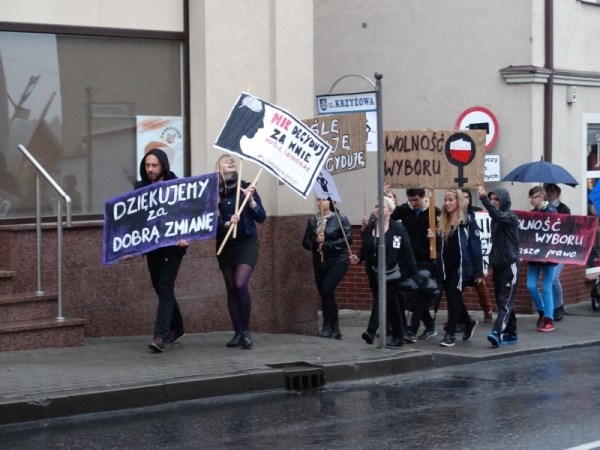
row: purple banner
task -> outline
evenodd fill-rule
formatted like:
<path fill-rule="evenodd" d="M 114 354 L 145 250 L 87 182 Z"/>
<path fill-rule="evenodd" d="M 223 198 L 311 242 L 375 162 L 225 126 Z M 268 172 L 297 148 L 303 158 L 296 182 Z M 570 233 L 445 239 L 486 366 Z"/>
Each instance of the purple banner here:
<path fill-rule="evenodd" d="M 126 255 L 139 255 L 161 247 L 175 245 L 180 239 L 197 240 L 214 238 L 216 234 L 218 211 L 217 207 L 218 197 L 218 172 L 208 174 L 156 183 L 109 200 L 105 203 L 103 245 L 103 261 L 105 265 L 116 262 Z"/>
<path fill-rule="evenodd" d="M 581 216 L 525 211 L 515 211 L 520 221 L 519 235 L 521 259 L 525 261 L 550 262 L 578 265 L 586 265 L 590 253 L 594 243 L 598 218 L 594 216 Z"/>

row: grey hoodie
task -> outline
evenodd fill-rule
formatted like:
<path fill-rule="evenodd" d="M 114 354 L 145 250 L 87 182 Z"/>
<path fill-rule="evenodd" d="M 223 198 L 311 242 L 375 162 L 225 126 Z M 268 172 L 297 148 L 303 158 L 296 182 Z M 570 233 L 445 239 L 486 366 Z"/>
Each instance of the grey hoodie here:
<path fill-rule="evenodd" d="M 519 220 L 515 213 L 510 209 L 511 205 L 511 200 L 508 191 L 502 188 L 497 188 L 486 195 L 480 197 L 480 201 L 489 213 L 491 220 L 491 227 L 492 247 L 489 259 L 490 266 L 493 268 L 504 268 L 511 264 L 519 261 Z M 494 207 L 489 198 L 492 194 L 497 195 L 500 201 L 499 209 Z"/>

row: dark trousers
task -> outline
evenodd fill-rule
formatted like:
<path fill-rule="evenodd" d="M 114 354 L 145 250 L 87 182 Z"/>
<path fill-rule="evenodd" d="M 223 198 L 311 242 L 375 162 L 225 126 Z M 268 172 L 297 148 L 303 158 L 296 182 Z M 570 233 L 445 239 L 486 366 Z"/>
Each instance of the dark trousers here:
<path fill-rule="evenodd" d="M 386 316 L 391 332 L 392 339 L 400 339 L 404 336 L 405 322 L 405 307 L 404 298 L 399 295 L 397 287 L 397 280 L 386 282 Z M 379 310 L 378 275 L 373 271 L 368 271 L 368 279 L 372 294 L 372 308 L 367 328 L 367 332 L 372 335 L 375 335 L 379 327 Z"/>
<path fill-rule="evenodd" d="M 175 296 L 174 289 L 175 281 L 183 258 L 168 260 L 148 254 L 147 257 L 147 262 L 153 288 L 158 296 L 158 305 L 156 315 L 154 330 L 154 335 L 165 339 L 170 331 L 179 332 L 183 332 L 183 319 Z"/>
<path fill-rule="evenodd" d="M 517 319 L 514 311 L 517 282 L 519 267 L 517 262 L 503 268 L 493 268 L 493 280 L 495 292 L 496 303 L 498 311 L 498 315 L 493 327 L 493 331 L 496 331 L 500 336 L 502 333 L 511 334 L 516 333 L 516 329 Z"/>
<path fill-rule="evenodd" d="M 431 329 L 435 328 L 434 319 L 430 313 L 429 298 L 428 294 L 425 295 L 417 293 L 418 298 L 416 308 L 412 313 L 410 319 L 410 326 L 407 327 L 410 332 L 416 335 L 419 329 L 420 323 L 422 321 L 426 329 Z M 420 270 L 427 270 L 432 274 L 434 274 L 434 268 L 431 260 L 425 261 L 417 261 L 419 271 Z"/>
<path fill-rule="evenodd" d="M 338 308 L 335 297 L 335 290 L 344 277 L 348 270 L 349 266 L 348 259 L 343 259 L 334 263 L 326 265 L 315 264 L 314 270 L 316 286 L 320 295 L 322 304 L 323 322 L 323 327 L 328 326 L 335 329 L 338 329 Z"/>
<path fill-rule="evenodd" d="M 458 323 L 468 324 L 471 319 L 469 315 L 463 299 L 462 290 L 458 289 L 458 273 L 449 273 L 446 280 L 444 282 L 444 290 L 446 297 L 448 312 L 447 333 L 453 335 L 455 334 L 456 327 Z"/>

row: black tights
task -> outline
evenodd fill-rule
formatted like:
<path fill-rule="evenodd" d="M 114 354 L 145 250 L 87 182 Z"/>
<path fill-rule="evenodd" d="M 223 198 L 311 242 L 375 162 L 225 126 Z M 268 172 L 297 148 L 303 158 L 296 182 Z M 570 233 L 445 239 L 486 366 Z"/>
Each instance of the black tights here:
<path fill-rule="evenodd" d="M 229 267 L 222 269 L 222 272 L 226 287 L 228 308 L 233 327 L 236 334 L 250 331 L 249 327 L 251 308 L 251 300 L 248 287 L 249 281 L 254 268 L 245 264 L 241 264 L 234 267 Z"/>

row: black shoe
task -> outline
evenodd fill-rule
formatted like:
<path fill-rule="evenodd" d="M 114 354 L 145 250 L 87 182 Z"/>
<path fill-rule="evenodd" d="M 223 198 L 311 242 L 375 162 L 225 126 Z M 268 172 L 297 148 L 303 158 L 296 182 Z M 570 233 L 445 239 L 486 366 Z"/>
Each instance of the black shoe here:
<path fill-rule="evenodd" d="M 341 340 L 342 338 L 342 337 L 341 333 L 339 329 L 333 329 L 332 331 L 331 338 L 338 339 L 336 340 Z"/>
<path fill-rule="evenodd" d="M 175 331 L 170 331 L 168 335 L 164 340 L 165 345 L 166 344 L 172 344 L 174 343 L 185 335 L 184 331 L 182 330 L 177 332 Z"/>
<path fill-rule="evenodd" d="M 367 331 L 363 333 L 362 334 L 362 338 L 367 344 L 372 345 L 374 341 L 374 335 L 371 333 Z"/>
<path fill-rule="evenodd" d="M 564 306 L 562 305 L 554 309 L 554 314 L 553 312 L 554 317 L 554 321 L 559 321 L 563 319 L 564 317 Z"/>
<path fill-rule="evenodd" d="M 464 329 L 464 333 L 462 339 L 463 340 L 467 340 L 471 338 L 473 334 L 474 330 L 478 324 L 478 320 L 470 320 L 469 324 L 465 325 Z"/>
<path fill-rule="evenodd" d="M 330 326 L 324 326 L 319 334 L 320 337 L 328 338 L 332 338 L 333 336 L 333 331 Z"/>
<path fill-rule="evenodd" d="M 228 348 L 238 347 L 242 345 L 242 334 L 240 333 L 236 333 L 233 337 L 226 345 Z"/>
<path fill-rule="evenodd" d="M 392 340 L 386 344 L 386 348 L 390 348 L 395 349 L 401 348 L 404 346 L 403 339 L 399 338 L 392 339 Z"/>
<path fill-rule="evenodd" d="M 451 347 L 455 345 L 455 336 L 447 333 L 444 337 L 442 341 L 440 342 L 440 346 L 449 347 Z"/>
<path fill-rule="evenodd" d="M 164 342 L 162 338 L 158 336 L 157 335 L 149 345 L 149 347 L 153 352 L 157 353 L 164 352 L 165 348 L 164 346 Z"/>
<path fill-rule="evenodd" d="M 251 349 L 253 342 L 252 338 L 249 332 L 244 332 L 242 335 L 242 348 L 245 349 Z"/>

